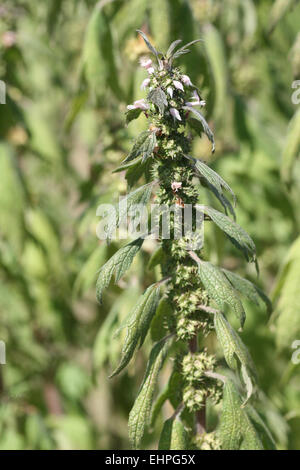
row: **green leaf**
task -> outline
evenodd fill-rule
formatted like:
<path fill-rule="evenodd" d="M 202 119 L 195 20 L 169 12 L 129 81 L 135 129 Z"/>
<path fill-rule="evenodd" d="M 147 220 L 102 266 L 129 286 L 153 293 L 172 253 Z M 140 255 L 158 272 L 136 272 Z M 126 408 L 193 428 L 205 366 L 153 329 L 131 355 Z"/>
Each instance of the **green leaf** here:
<path fill-rule="evenodd" d="M 150 198 L 154 182 L 151 182 L 140 187 L 130 193 L 122 199 L 119 203 L 114 206 L 115 211 L 112 211 L 108 214 L 106 226 L 106 235 L 107 239 L 111 239 L 116 229 L 121 223 L 127 215 L 131 207 L 138 204 L 142 205 L 146 205 Z"/>
<path fill-rule="evenodd" d="M 127 163 L 122 164 L 114 170 L 113 169 L 112 173 L 117 173 L 123 171 L 124 171 L 133 167 L 141 162 L 142 157 L 137 157 L 136 159 L 132 160 Z"/>
<path fill-rule="evenodd" d="M 173 41 L 169 47 L 167 52 L 166 54 L 166 58 L 171 58 L 172 54 L 174 50 L 182 41 L 180 38 L 179 40 L 177 40 Z"/>
<path fill-rule="evenodd" d="M 137 119 L 143 111 L 141 108 L 133 108 L 135 109 L 131 109 L 126 112 L 126 124 L 128 124 L 133 120 Z"/>
<path fill-rule="evenodd" d="M 222 120 L 226 114 L 227 110 L 226 106 L 228 98 L 228 72 L 227 61 L 223 38 L 221 33 L 215 26 L 208 24 L 204 29 L 205 48 L 212 74 L 214 83 L 214 117 L 218 122 Z"/>
<path fill-rule="evenodd" d="M 154 346 L 151 352 L 146 371 L 140 390 L 129 416 L 129 434 L 130 440 L 134 449 L 139 449 L 145 430 L 149 425 L 150 421 L 152 405 L 156 383 L 157 383 L 158 375 L 161 369 L 171 344 L 173 340 L 169 339 L 166 341 L 161 341 Z"/>
<path fill-rule="evenodd" d="M 202 176 L 210 188 L 216 195 L 219 199 L 223 205 L 227 206 L 230 210 L 231 205 L 225 197 L 223 190 L 230 192 L 233 198 L 235 204 L 236 198 L 234 193 L 228 184 L 213 170 L 207 165 L 203 162 L 187 155 L 186 158 L 192 161 L 197 172 L 197 173 Z M 231 212 L 234 210 L 232 208 Z"/>
<path fill-rule="evenodd" d="M 190 50 L 186 48 L 201 41 L 204 41 L 201 39 L 197 39 L 190 42 L 183 46 L 179 49 L 173 54 L 172 59 L 173 60 L 189 52 L 190 52 Z"/>
<path fill-rule="evenodd" d="M 203 115 L 198 111 L 192 107 L 190 106 L 183 106 L 183 109 L 190 112 L 202 125 L 204 133 L 205 133 L 212 144 L 212 151 L 214 154 L 215 148 L 214 136 L 205 119 Z"/>
<path fill-rule="evenodd" d="M 228 379 L 224 385 L 223 398 L 223 405 L 220 423 L 219 434 L 221 441 L 223 450 L 237 450 L 241 449 L 256 450 L 263 450 L 263 446 L 255 429 L 246 412 L 242 407 L 242 400 L 232 381 Z"/>
<path fill-rule="evenodd" d="M 241 302 L 231 284 L 221 270 L 210 263 L 201 260 L 198 263 L 198 270 L 200 278 L 208 294 L 216 303 L 221 310 L 223 309 L 226 303 L 234 312 L 243 327 L 245 320 L 245 313 Z"/>
<path fill-rule="evenodd" d="M 106 361 L 109 361 L 116 365 L 119 355 L 119 345 L 117 341 L 112 341 L 113 334 L 119 324 L 121 318 L 129 312 L 133 308 L 139 297 L 139 291 L 135 289 L 126 290 L 126 288 L 118 297 L 106 316 L 96 336 L 96 337 L 93 349 L 93 368 L 95 373 L 103 366 Z"/>
<path fill-rule="evenodd" d="M 214 322 L 216 333 L 224 354 L 225 359 L 229 367 L 234 370 L 238 370 L 238 365 L 237 358 L 241 365 L 241 373 L 247 389 L 247 397 L 245 403 L 247 402 L 251 395 L 253 390 L 251 376 L 256 377 L 256 370 L 248 350 L 239 336 L 220 312 L 214 315 Z"/>
<path fill-rule="evenodd" d="M 273 296 L 275 300 L 278 300 L 275 311 L 278 317 L 276 324 L 276 342 L 279 349 L 290 348 L 294 340 L 300 337 L 300 315 L 298 314 L 300 301 L 300 284 L 299 280 L 300 276 L 300 236 L 294 242 L 290 248 L 275 287 Z"/>
<path fill-rule="evenodd" d="M 159 87 L 155 88 L 149 92 L 147 98 L 149 101 L 157 106 L 159 110 L 159 112 L 162 116 L 164 113 L 165 107 L 168 106 L 168 103 L 166 95 L 163 90 Z"/>
<path fill-rule="evenodd" d="M 256 430 L 257 433 L 263 445 L 264 449 L 271 450 L 276 450 L 276 445 L 272 435 L 268 428 L 261 417 L 258 413 L 248 402 L 244 408 L 246 412 Z"/>
<path fill-rule="evenodd" d="M 151 181 L 152 176 L 150 172 L 151 166 L 152 161 L 148 159 L 144 162 L 140 161 L 133 166 L 127 169 L 125 177 L 127 181 L 129 189 L 130 188 L 142 177 L 140 176 L 144 175 L 146 180 L 146 181 L 150 179 Z"/>
<path fill-rule="evenodd" d="M 95 6 L 90 20 L 87 26 L 83 48 L 83 63 L 85 76 L 92 90 L 98 94 L 103 94 L 107 91 L 107 86 L 111 88 L 118 98 L 122 100 L 122 92 L 118 80 L 119 76 L 116 65 L 115 52 L 116 48 L 114 47 L 110 21 L 100 4 Z"/>
<path fill-rule="evenodd" d="M 156 143 L 156 136 L 154 132 L 144 131 L 139 135 L 134 144 L 132 149 L 129 154 L 123 162 L 126 163 L 140 156 L 142 157 L 142 161 L 145 161 L 152 153 L 155 147 Z"/>
<path fill-rule="evenodd" d="M 276 1 L 272 2 L 272 6 L 269 13 L 269 23 L 268 32 L 270 35 L 274 29 L 279 22 L 286 14 L 297 2 L 297 0 L 274 0 Z"/>
<path fill-rule="evenodd" d="M 145 42 L 149 50 L 158 58 L 159 55 L 163 55 L 157 51 L 153 45 L 152 45 L 144 32 L 140 30 L 137 30 L 137 32 L 141 35 Z"/>
<path fill-rule="evenodd" d="M 186 450 L 188 446 L 188 436 L 183 424 L 177 416 L 175 419 L 169 418 L 164 424 L 160 438 L 158 446 L 158 450 Z"/>
<path fill-rule="evenodd" d="M 80 294 L 85 293 L 95 282 L 95 278 L 99 267 L 104 261 L 106 256 L 107 246 L 105 243 L 102 243 L 93 251 L 87 260 L 82 267 L 77 276 L 74 283 L 73 288 L 73 293 L 76 298 Z"/>
<path fill-rule="evenodd" d="M 265 295 L 263 291 L 249 280 L 243 278 L 237 274 L 232 272 L 225 269 L 222 269 L 225 275 L 236 290 L 246 297 L 255 304 L 259 306 L 262 300 L 265 304 L 268 314 L 271 314 L 272 310 L 272 304 L 269 298 Z"/>
<path fill-rule="evenodd" d="M 235 222 L 231 220 L 228 216 L 212 208 L 207 206 L 203 206 L 203 210 L 205 214 L 209 216 L 214 223 L 224 232 L 225 232 L 230 241 L 238 248 L 242 251 L 247 261 L 256 261 L 256 249 L 255 245 L 253 241 L 246 231 Z"/>
<path fill-rule="evenodd" d="M 140 298 L 137 304 L 130 315 L 128 319 L 125 323 L 118 331 L 126 327 L 127 328 L 127 332 L 122 350 L 122 354 L 120 362 L 116 370 L 109 376 L 112 377 L 119 373 L 129 362 L 138 346 L 142 346 L 143 343 L 158 305 L 160 286 L 159 284 L 154 284 L 150 286 Z"/>
<path fill-rule="evenodd" d="M 109 284 L 114 273 L 115 276 L 115 282 L 118 282 L 123 275 L 129 268 L 135 256 L 140 249 L 143 243 L 144 239 L 138 238 L 123 247 L 116 252 L 104 265 L 100 270 L 96 286 L 96 293 L 98 301 L 101 303 L 103 290 L 108 287 Z"/>
<path fill-rule="evenodd" d="M 162 298 L 160 301 L 157 309 L 151 324 L 151 337 L 153 341 L 158 341 L 166 335 L 168 331 L 167 323 L 167 319 L 173 314 L 173 310 L 170 304 L 166 298 Z"/>

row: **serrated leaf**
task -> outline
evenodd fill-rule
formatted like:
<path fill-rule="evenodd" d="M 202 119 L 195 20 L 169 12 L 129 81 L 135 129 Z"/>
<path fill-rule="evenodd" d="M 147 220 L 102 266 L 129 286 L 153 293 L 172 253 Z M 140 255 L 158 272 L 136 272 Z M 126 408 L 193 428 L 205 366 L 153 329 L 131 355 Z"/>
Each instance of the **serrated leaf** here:
<path fill-rule="evenodd" d="M 168 103 L 166 95 L 163 90 L 159 87 L 155 88 L 149 92 L 147 98 L 149 101 L 157 106 L 159 110 L 159 112 L 162 116 L 164 113 L 165 107 L 168 106 Z"/>
<path fill-rule="evenodd" d="M 241 302 L 232 286 L 226 277 L 220 269 L 208 262 L 200 261 L 198 264 L 198 272 L 201 280 L 208 294 L 215 302 L 222 311 L 226 303 L 233 310 L 240 322 L 241 326 L 243 326 L 245 319 L 245 313 Z"/>
<path fill-rule="evenodd" d="M 129 434 L 130 440 L 134 449 L 138 449 L 139 448 L 146 428 L 149 426 L 153 399 L 156 384 L 158 376 L 172 342 L 169 338 L 167 341 L 161 341 L 152 348 L 145 375 L 138 395 L 129 416 Z"/>
<path fill-rule="evenodd" d="M 177 416 L 175 419 L 169 418 L 164 424 L 159 441 L 158 450 L 186 450 L 188 446 L 188 436 L 183 424 Z"/>
<path fill-rule="evenodd" d="M 143 111 L 141 108 L 135 108 L 133 109 L 127 110 L 126 115 L 126 124 L 128 124 L 133 120 L 137 119 Z"/>
<path fill-rule="evenodd" d="M 215 148 L 214 136 L 205 119 L 203 115 L 198 111 L 192 107 L 190 106 L 183 106 L 183 109 L 190 112 L 202 125 L 204 133 L 205 133 L 212 144 L 212 151 L 214 154 Z"/>
<path fill-rule="evenodd" d="M 115 275 L 115 282 L 118 282 L 123 275 L 129 268 L 135 256 L 140 249 L 143 243 L 144 239 L 138 238 L 123 247 L 116 252 L 104 265 L 100 270 L 96 286 L 96 293 L 98 301 L 101 303 L 103 290 L 108 287 L 109 284 L 113 275 Z"/>
<path fill-rule="evenodd" d="M 114 206 L 114 212 L 113 210 L 107 215 L 106 232 L 106 238 L 111 239 L 113 234 L 127 215 L 131 207 L 135 205 L 146 205 L 150 199 L 152 188 L 154 182 L 151 182 L 140 187 L 130 193 L 122 199 L 119 203 Z"/>
<path fill-rule="evenodd" d="M 255 429 L 246 412 L 242 407 L 242 400 L 232 381 L 228 379 L 224 385 L 223 398 L 223 405 L 220 423 L 219 434 L 221 441 L 223 450 L 237 450 L 241 449 L 258 450 L 263 450 L 263 446 Z"/>
<path fill-rule="evenodd" d="M 217 313 L 214 317 L 214 324 L 218 340 L 219 341 L 223 351 L 225 359 L 229 367 L 234 370 L 238 370 L 237 358 L 239 360 L 241 367 L 242 377 L 245 383 L 247 391 L 247 397 L 245 403 L 247 402 L 251 395 L 253 390 L 251 375 L 255 378 L 256 376 L 256 370 L 248 350 L 237 333 L 221 313 Z"/>
<path fill-rule="evenodd" d="M 242 251 L 247 261 L 256 261 L 256 249 L 255 245 L 253 241 L 246 231 L 235 222 L 231 220 L 228 216 L 212 208 L 207 206 L 203 206 L 203 210 L 205 214 L 209 216 L 214 223 L 224 232 L 225 232 L 230 241 L 238 248 Z"/>
<path fill-rule="evenodd" d="M 152 153 L 156 144 L 156 136 L 154 132 L 144 131 L 139 135 L 134 144 L 132 149 L 129 154 L 123 162 L 123 163 L 127 163 L 136 158 L 140 156 L 142 157 L 142 161 L 145 161 Z"/>
<path fill-rule="evenodd" d="M 154 284 L 150 286 L 140 298 L 137 304 L 129 316 L 128 320 L 125 323 L 120 329 L 127 328 L 127 332 L 122 350 L 122 354 L 120 362 L 117 368 L 109 377 L 112 377 L 119 373 L 129 362 L 133 355 L 137 347 L 142 345 L 146 336 L 159 301 L 159 297 L 160 285 Z"/>
<path fill-rule="evenodd" d="M 272 304 L 270 300 L 259 287 L 258 287 L 250 281 L 241 277 L 241 276 L 225 269 L 222 269 L 225 275 L 236 290 L 246 297 L 251 301 L 257 305 L 260 305 L 260 301 L 264 301 L 268 314 L 271 314 L 272 310 Z"/>
<path fill-rule="evenodd" d="M 186 158 L 192 161 L 195 168 L 197 172 L 207 183 L 211 189 L 214 188 L 216 196 L 219 198 L 223 205 L 228 206 L 229 203 L 230 207 L 232 205 L 228 202 L 226 203 L 227 199 L 225 197 L 223 190 L 230 192 L 233 198 L 235 204 L 236 198 L 234 193 L 228 184 L 222 179 L 220 175 L 213 170 L 207 165 L 203 162 L 187 155 Z M 234 210 L 232 208 L 231 212 Z M 234 216 L 234 211 L 233 214 Z"/>
<path fill-rule="evenodd" d="M 130 188 L 139 180 L 139 178 L 144 174 L 146 181 L 152 178 L 150 171 L 152 161 L 148 159 L 144 162 L 140 161 L 135 165 L 127 169 L 125 177 L 127 181 L 129 189 Z"/>

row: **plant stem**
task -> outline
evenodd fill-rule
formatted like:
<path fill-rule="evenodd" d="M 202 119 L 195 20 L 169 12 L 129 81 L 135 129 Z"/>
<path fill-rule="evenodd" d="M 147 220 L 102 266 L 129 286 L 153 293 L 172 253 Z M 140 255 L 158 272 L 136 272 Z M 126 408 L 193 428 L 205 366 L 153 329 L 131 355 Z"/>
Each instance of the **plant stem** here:
<path fill-rule="evenodd" d="M 203 406 L 200 410 L 196 411 L 196 433 L 200 435 L 206 432 L 206 404 L 205 402 Z"/>

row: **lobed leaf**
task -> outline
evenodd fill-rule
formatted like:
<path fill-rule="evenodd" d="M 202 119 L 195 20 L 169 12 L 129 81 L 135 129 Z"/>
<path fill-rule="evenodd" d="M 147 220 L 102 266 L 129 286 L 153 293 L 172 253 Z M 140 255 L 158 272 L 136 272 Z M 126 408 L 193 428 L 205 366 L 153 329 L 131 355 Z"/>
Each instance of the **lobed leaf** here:
<path fill-rule="evenodd" d="M 100 270 L 96 286 L 96 293 L 98 301 L 101 303 L 103 290 L 108 287 L 109 284 L 113 275 L 115 275 L 115 282 L 118 282 L 123 275 L 129 268 L 135 256 L 140 249 L 143 243 L 144 239 L 138 238 L 123 247 L 116 252 L 104 265 Z"/>
<path fill-rule="evenodd" d="M 122 354 L 120 362 L 116 370 L 112 373 L 110 377 L 117 375 L 129 362 L 133 355 L 137 347 L 142 345 L 146 336 L 159 302 L 159 295 L 160 287 L 157 283 L 150 286 L 140 298 L 137 304 L 130 315 L 128 319 L 125 323 L 118 331 L 126 327 L 127 328 L 127 332 L 122 350 Z"/>
<path fill-rule="evenodd" d="M 161 369 L 171 344 L 173 340 L 169 339 L 165 341 L 161 341 L 154 346 L 151 351 L 145 375 L 137 397 L 129 416 L 129 436 L 134 449 L 139 449 L 145 430 L 149 425 L 150 421 L 152 405 L 156 383 L 158 378 L 158 375 Z"/>
<path fill-rule="evenodd" d="M 168 103 L 166 95 L 163 90 L 159 87 L 155 88 L 149 92 L 147 98 L 149 101 L 157 106 L 159 110 L 159 112 L 162 116 L 164 113 L 165 107 L 168 106 Z"/>
<path fill-rule="evenodd" d="M 209 216 L 214 223 L 224 232 L 225 232 L 230 241 L 238 248 L 242 251 L 247 261 L 256 261 L 256 249 L 255 245 L 253 241 L 246 231 L 235 222 L 231 220 L 228 216 L 212 208 L 207 206 L 203 206 L 203 210 L 205 214 Z"/>
<path fill-rule="evenodd" d="M 156 143 L 156 136 L 154 132 L 144 131 L 138 136 L 129 154 L 122 163 L 127 163 L 135 159 L 140 156 L 142 157 L 142 161 L 145 161 L 152 153 L 155 147 Z"/>

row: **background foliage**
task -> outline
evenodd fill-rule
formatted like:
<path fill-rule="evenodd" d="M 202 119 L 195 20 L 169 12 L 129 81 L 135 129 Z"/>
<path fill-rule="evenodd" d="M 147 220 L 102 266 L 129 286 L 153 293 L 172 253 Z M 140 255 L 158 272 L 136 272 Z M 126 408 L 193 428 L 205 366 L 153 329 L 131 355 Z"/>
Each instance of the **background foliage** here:
<path fill-rule="evenodd" d="M 118 0 L 112 1 L 76 0 L 29 1 L 2 1 L 0 9 L 0 77 L 7 85 L 6 105 L 0 105 L 0 338 L 7 344 L 7 365 L 0 365 L 0 449 L 61 449 L 128 448 L 127 417 L 145 369 L 145 353 L 139 352 L 129 370 L 119 377 L 107 380 L 119 357 L 120 341 L 113 339 L 113 333 L 143 290 L 154 281 L 146 266 L 156 244 L 146 242 L 126 278 L 106 291 L 101 308 L 95 301 L 96 270 L 120 246 L 115 242 L 108 246 L 96 239 L 96 209 L 99 203 L 116 201 L 117 194 L 126 192 L 126 182 L 121 173 L 110 174 L 127 153 L 133 138 L 146 127 L 143 118 L 125 128 L 124 112 L 127 104 L 145 96 L 139 86 L 146 73 L 137 67 L 138 58 L 148 52 L 134 30 L 144 28 L 158 48 L 164 50 L 172 40 L 180 38 L 185 42 L 201 37 L 205 41 L 181 59 L 181 64 L 202 91 L 207 103 L 206 116 L 216 135 L 216 151 L 212 165 L 230 184 L 238 196 L 237 219 L 256 242 L 260 265 L 259 285 L 275 300 L 274 312 L 268 321 L 261 308 L 249 304 L 243 340 L 249 347 L 257 367 L 264 395 L 260 397 L 262 415 L 270 427 L 279 448 L 300 449 L 300 394 L 299 367 L 291 362 L 293 340 L 300 339 L 300 270 L 299 205 L 300 165 L 296 158 L 300 150 L 300 108 L 291 101 L 293 80 L 300 79 L 300 9 L 298 1 L 288 0 Z M 217 230 L 206 233 L 206 246 L 211 259 L 229 269 L 239 267 L 240 272 L 255 280 L 254 268 L 245 265 Z M 210 158 L 210 143 L 204 138 L 195 140 L 194 156 Z M 145 445 L 152 449 L 158 437 L 155 425 Z M 161 391 L 169 372 L 167 367 L 160 380 Z M 164 418 L 170 417 L 170 408 L 163 406 Z"/>

